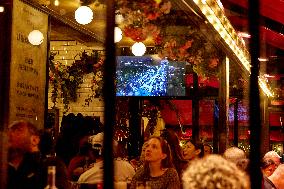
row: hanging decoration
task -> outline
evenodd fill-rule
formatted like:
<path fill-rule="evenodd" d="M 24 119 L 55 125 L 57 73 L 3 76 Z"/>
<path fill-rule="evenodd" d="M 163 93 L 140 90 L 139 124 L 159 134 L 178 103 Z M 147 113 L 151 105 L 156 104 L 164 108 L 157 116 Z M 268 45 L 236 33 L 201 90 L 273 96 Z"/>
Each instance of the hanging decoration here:
<path fill-rule="evenodd" d="M 76 102 L 78 96 L 77 91 L 80 87 L 83 82 L 83 76 L 90 73 L 94 74 L 93 80 L 93 84 L 91 88 L 93 92 L 89 97 L 85 100 L 88 105 L 92 98 L 97 98 L 102 97 L 103 75 L 102 69 L 105 58 L 102 51 L 93 51 L 89 56 L 85 51 L 80 55 L 80 59 L 75 61 L 71 66 L 65 65 L 61 63 L 63 62 L 53 60 L 55 55 L 51 53 L 49 60 L 49 82 L 52 87 L 51 95 L 51 99 L 54 104 L 54 109 L 58 102 L 58 98 L 62 98 L 64 106 L 64 113 L 68 112 L 68 104 L 71 102 Z"/>
<path fill-rule="evenodd" d="M 80 6 L 75 12 L 75 20 L 80 24 L 84 25 L 88 24 L 92 21 L 93 17 L 93 12 L 91 8 L 87 6 Z"/>
<path fill-rule="evenodd" d="M 158 18 L 164 15 L 169 13 L 171 8 L 171 2 L 168 0 L 137 0 L 133 1 L 123 0 L 116 0 L 118 13 L 116 14 L 122 15 L 124 19 L 123 23 L 121 25 L 124 35 L 125 36 L 130 38 L 136 42 L 143 42 L 146 38 L 151 37 L 155 41 L 159 39 L 160 29 L 156 25 L 154 21 Z"/>
<path fill-rule="evenodd" d="M 186 62 L 190 64 L 195 72 L 204 79 L 209 78 L 213 76 L 217 76 L 218 74 L 221 57 L 220 52 L 209 42 L 206 39 L 198 29 L 191 26 L 167 26 L 161 33 L 162 40 L 157 49 L 159 57 L 166 58 L 171 61 L 175 61 Z"/>

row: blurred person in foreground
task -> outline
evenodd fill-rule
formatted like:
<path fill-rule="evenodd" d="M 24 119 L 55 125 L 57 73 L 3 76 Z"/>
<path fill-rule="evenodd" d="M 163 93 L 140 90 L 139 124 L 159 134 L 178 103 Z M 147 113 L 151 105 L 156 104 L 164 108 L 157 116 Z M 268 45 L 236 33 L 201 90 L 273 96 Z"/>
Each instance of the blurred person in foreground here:
<path fill-rule="evenodd" d="M 264 177 L 263 188 L 264 189 L 284 189 L 284 165 L 282 164 L 280 165 L 279 165 L 275 171 L 274 171 L 272 175 L 268 177 Z"/>
<path fill-rule="evenodd" d="M 249 163 L 249 159 L 246 156 L 245 152 L 241 149 L 237 147 L 231 147 L 226 149 L 223 155 L 224 158 L 234 163 L 241 169 L 247 172 L 248 170 Z"/>
<path fill-rule="evenodd" d="M 189 167 L 185 171 L 182 178 L 183 184 L 184 189 L 250 189 L 249 177 L 233 163 L 225 159 L 219 155 L 212 154 L 200 159 L 193 160 Z"/>
<path fill-rule="evenodd" d="M 180 183 L 178 174 L 172 162 L 172 160 L 170 148 L 166 140 L 161 137 L 153 136 L 146 142 L 144 165 L 137 170 L 132 180 L 130 189 L 135 189 L 138 183 L 146 183 L 152 189 L 180 189 Z"/>
<path fill-rule="evenodd" d="M 10 189 L 40 189 L 44 188 L 47 184 L 47 166 L 52 165 L 56 165 L 56 186 L 60 189 L 69 189 L 69 184 L 67 178 L 67 171 L 65 166 L 63 162 L 59 161 L 59 159 L 51 157 L 44 157 L 41 153 L 39 148 L 40 140 L 40 133 L 35 125 L 30 122 L 23 120 L 14 122 L 9 126 L 8 131 L 8 140 L 9 144 L 8 155 L 8 177 L 7 188 Z"/>

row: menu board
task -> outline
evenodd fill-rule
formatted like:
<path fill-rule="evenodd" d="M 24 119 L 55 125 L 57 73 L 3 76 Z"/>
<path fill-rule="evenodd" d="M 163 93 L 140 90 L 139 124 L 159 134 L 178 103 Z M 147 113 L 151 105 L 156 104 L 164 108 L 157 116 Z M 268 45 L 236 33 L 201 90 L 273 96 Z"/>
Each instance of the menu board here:
<path fill-rule="evenodd" d="M 13 0 L 12 26 L 11 47 L 10 81 L 9 102 L 9 123 L 14 121 L 23 119 L 28 120 L 36 125 L 39 129 L 44 127 L 45 96 L 46 75 L 47 49 L 48 15 L 19 0 Z M 38 30 L 42 33 L 44 38 L 42 43 L 39 45 L 33 45 L 28 41 L 28 36 L 33 30 Z"/>

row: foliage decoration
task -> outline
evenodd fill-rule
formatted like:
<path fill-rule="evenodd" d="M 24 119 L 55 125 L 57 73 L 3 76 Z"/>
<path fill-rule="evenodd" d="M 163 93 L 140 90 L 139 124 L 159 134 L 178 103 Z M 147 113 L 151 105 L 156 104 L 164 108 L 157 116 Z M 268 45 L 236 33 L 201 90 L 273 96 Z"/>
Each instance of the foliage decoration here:
<path fill-rule="evenodd" d="M 168 60 L 175 61 L 180 61 L 189 63 L 192 67 L 195 72 L 200 76 L 204 78 L 218 75 L 219 67 L 221 56 L 215 47 L 209 42 L 206 39 L 200 32 L 198 29 L 191 26 L 166 26 L 161 34 L 162 40 L 161 44 L 158 47 L 158 53 L 159 57 L 163 58 L 167 58 Z"/>
<path fill-rule="evenodd" d="M 104 62 L 104 54 L 100 51 L 93 51 L 89 56 L 85 51 L 80 55 L 80 59 L 74 61 L 74 63 L 70 66 L 65 65 L 61 62 L 54 59 L 55 54 L 51 54 L 49 60 L 49 82 L 52 87 L 51 95 L 51 99 L 55 107 L 58 102 L 58 98 L 62 98 L 64 106 L 64 113 L 68 112 L 68 104 L 71 102 L 76 102 L 78 96 L 77 91 L 80 87 L 83 82 L 83 76 L 87 74 L 93 73 L 94 75 L 93 80 L 93 84 L 91 88 L 93 92 L 93 97 L 102 97 L 102 89 L 103 83 L 102 76 L 103 78 L 102 71 L 102 66 Z M 86 101 L 89 102 L 91 97 Z"/>
<path fill-rule="evenodd" d="M 160 58 L 166 58 L 171 61 L 188 62 L 196 73 L 206 79 L 217 75 L 219 70 L 219 61 L 221 58 L 219 53 L 200 31 L 200 28 L 196 27 L 191 23 L 188 22 L 188 16 L 183 12 L 171 10 L 172 6 L 171 2 L 168 0 L 136 0 L 132 1 L 122 0 L 117 0 L 117 14 L 121 14 L 124 19 L 122 23 L 119 23 L 119 27 L 123 30 L 124 36 L 131 38 L 134 42 L 140 42 L 151 39 L 157 48 L 157 52 Z M 186 23 L 177 22 L 180 18 Z"/>
<path fill-rule="evenodd" d="M 159 17 L 170 12 L 171 6 L 171 2 L 168 0 L 136 0 L 132 1 L 126 0 L 117 0 L 116 2 L 118 13 L 123 16 L 124 20 L 120 27 L 123 30 L 124 36 L 129 37 L 134 41 L 141 42 L 145 40 L 146 38 L 151 37 L 156 41 L 160 41 L 160 31 L 154 22 Z"/>

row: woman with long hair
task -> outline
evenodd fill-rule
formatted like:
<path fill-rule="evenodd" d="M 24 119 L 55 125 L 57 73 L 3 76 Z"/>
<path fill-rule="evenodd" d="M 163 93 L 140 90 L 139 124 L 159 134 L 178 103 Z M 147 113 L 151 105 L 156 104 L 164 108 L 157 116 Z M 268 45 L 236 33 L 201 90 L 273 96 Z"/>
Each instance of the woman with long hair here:
<path fill-rule="evenodd" d="M 165 129 L 162 133 L 161 135 L 168 143 L 170 147 L 172 155 L 172 161 L 181 179 L 183 169 L 184 171 L 188 164 L 188 161 L 184 159 L 180 145 L 180 141 L 177 134 L 176 133 L 173 129 Z"/>
<path fill-rule="evenodd" d="M 145 154 L 144 165 L 138 169 L 132 180 L 131 185 L 131 189 L 135 189 L 139 184 L 143 184 L 151 187 L 151 189 L 178 189 L 180 185 L 179 177 L 177 172 L 173 165 L 172 160 L 171 151 L 169 146 L 166 140 L 161 137 L 154 136 L 149 138 L 146 145 L 145 150 Z"/>

